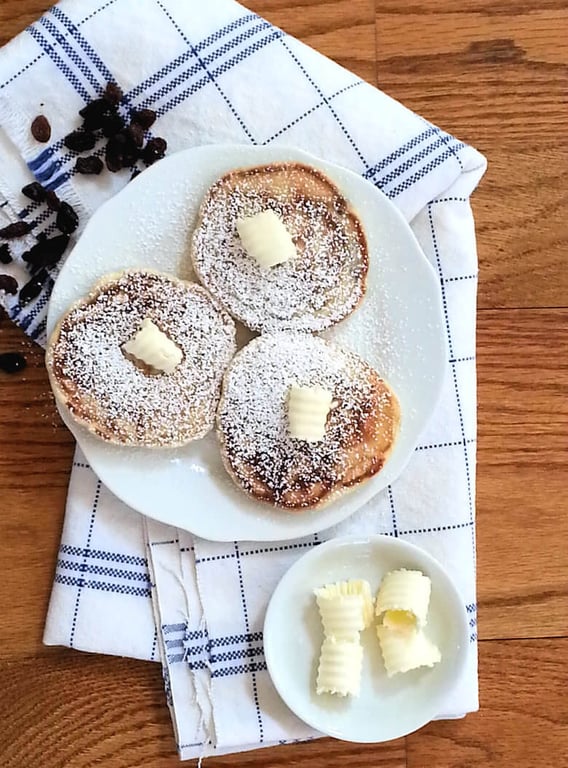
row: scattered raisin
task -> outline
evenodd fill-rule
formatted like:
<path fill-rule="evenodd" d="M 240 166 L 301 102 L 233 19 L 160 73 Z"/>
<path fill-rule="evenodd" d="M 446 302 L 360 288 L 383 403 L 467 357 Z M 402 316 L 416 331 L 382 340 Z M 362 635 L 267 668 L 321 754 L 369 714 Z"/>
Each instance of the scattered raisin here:
<path fill-rule="evenodd" d="M 122 168 L 129 168 L 135 165 L 139 158 L 139 151 L 136 149 L 129 148 L 123 156 L 122 161 Z"/>
<path fill-rule="evenodd" d="M 121 100 L 123 96 L 122 89 L 115 83 L 109 82 L 106 86 L 103 96 L 104 99 L 113 105 L 117 105 Z"/>
<path fill-rule="evenodd" d="M 35 202 L 44 202 L 46 195 L 46 191 L 42 185 L 38 182 L 32 182 L 21 189 L 22 194 L 23 194 L 30 199 Z"/>
<path fill-rule="evenodd" d="M 47 272 L 43 270 L 29 280 L 22 288 L 19 293 L 19 301 L 21 305 L 25 305 L 35 298 L 41 293 L 44 283 L 48 276 Z"/>
<path fill-rule="evenodd" d="M 12 260 L 12 258 L 8 244 L 4 243 L 5 244 L 0 245 L 0 263 L 5 264 L 9 264 Z"/>
<path fill-rule="evenodd" d="M 0 238 L 7 239 L 11 239 L 20 237 L 30 232 L 31 230 L 31 225 L 27 222 L 23 221 L 19 221 L 0 229 Z"/>
<path fill-rule="evenodd" d="M 109 138 L 117 134 L 124 126 L 125 122 L 121 115 L 115 112 L 111 112 L 104 116 L 101 126 L 102 132 L 105 137 Z"/>
<path fill-rule="evenodd" d="M 34 139 L 39 142 L 44 143 L 48 142 L 51 136 L 51 127 L 49 122 L 44 115 L 38 115 L 33 121 L 31 125 L 31 132 Z"/>
<path fill-rule="evenodd" d="M 103 112 L 107 110 L 109 105 L 105 99 L 99 98 L 86 103 L 78 112 L 79 115 L 84 118 L 88 118 L 90 114 Z"/>
<path fill-rule="evenodd" d="M 122 167 L 126 168 L 136 163 L 140 155 L 140 150 L 135 138 L 129 127 L 122 130 L 115 138 L 121 145 Z"/>
<path fill-rule="evenodd" d="M 144 143 L 144 130 L 142 126 L 136 122 L 132 122 L 126 129 L 127 134 L 132 140 L 137 148 L 141 148 Z"/>
<path fill-rule="evenodd" d="M 104 164 L 100 158 L 93 155 L 86 157 L 79 157 L 76 162 L 75 168 L 78 173 L 85 174 L 97 175 L 101 173 Z"/>
<path fill-rule="evenodd" d="M 156 112 L 150 109 L 143 109 L 132 112 L 132 122 L 138 124 L 145 130 L 152 126 L 155 121 L 157 117 Z"/>
<path fill-rule="evenodd" d="M 167 143 L 163 138 L 157 137 L 156 138 L 150 139 L 142 151 L 142 157 L 146 165 L 151 165 L 158 160 L 163 158 L 167 147 Z"/>
<path fill-rule="evenodd" d="M 22 370 L 26 367 L 27 363 L 24 357 L 18 353 L 4 353 L 0 355 L 0 369 L 6 373 L 15 373 Z"/>
<path fill-rule="evenodd" d="M 129 159 L 134 155 L 138 156 L 138 150 L 131 137 L 127 135 L 124 129 L 108 140 L 105 152 L 105 159 L 107 168 L 113 173 L 115 173 L 125 166 L 129 165 Z"/>
<path fill-rule="evenodd" d="M 16 295 L 18 288 L 18 284 L 16 280 L 13 276 L 5 274 L 0 274 L 0 290 L 2 290 L 7 294 Z"/>
<path fill-rule="evenodd" d="M 120 171 L 122 168 L 123 158 L 121 154 L 111 153 L 110 152 L 105 155 L 106 165 L 108 170 L 113 173 Z"/>
<path fill-rule="evenodd" d="M 76 230 L 79 223 L 79 217 L 71 205 L 66 202 L 62 201 L 59 208 L 55 222 L 58 229 L 65 234 L 70 234 Z"/>
<path fill-rule="evenodd" d="M 69 242 L 69 237 L 66 233 L 52 238 L 42 240 L 37 243 L 28 251 L 22 254 L 22 259 L 35 268 L 48 267 L 53 266 L 59 262 Z"/>
<path fill-rule="evenodd" d="M 56 192 L 52 190 L 48 190 L 46 194 L 45 200 L 49 208 L 53 211 L 58 211 L 60 207 L 61 202 Z"/>
<path fill-rule="evenodd" d="M 109 111 L 112 107 L 107 100 L 103 98 L 99 98 L 87 103 L 78 113 L 84 118 L 83 128 L 87 131 L 92 131 L 101 128 L 105 118 Z"/>
<path fill-rule="evenodd" d="M 64 137 L 64 143 L 66 147 L 73 151 L 82 152 L 92 149 L 95 145 L 96 141 L 96 137 L 93 133 L 84 131 L 73 131 Z"/>
<path fill-rule="evenodd" d="M 115 173 L 122 168 L 122 145 L 112 139 L 111 139 L 106 146 L 105 153 L 105 160 L 106 166 L 111 173 Z"/>

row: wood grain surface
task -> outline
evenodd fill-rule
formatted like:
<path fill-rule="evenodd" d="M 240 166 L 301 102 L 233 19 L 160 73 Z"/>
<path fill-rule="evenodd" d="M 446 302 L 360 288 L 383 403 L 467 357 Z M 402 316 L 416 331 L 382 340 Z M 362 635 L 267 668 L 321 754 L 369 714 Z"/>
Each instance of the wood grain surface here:
<path fill-rule="evenodd" d="M 325 768 L 348 765 L 388 768 L 534 768 L 560 768 L 568 753 L 566 667 L 568 660 L 568 500 L 566 476 L 568 363 L 567 182 L 568 3 L 555 0 L 373 0 L 252 0 L 248 6 L 484 152 L 490 168 L 474 198 L 480 261 L 478 340 L 479 410 L 477 513 L 481 711 L 460 721 L 433 723 L 406 739 L 380 746 L 363 746 L 328 740 L 206 760 L 212 768 L 298 765 Z M 59 541 L 73 442 L 57 416 L 43 367 L 43 353 L 6 320 L 0 321 L 0 350 L 24 351 L 29 368 L 16 376 L 0 376 L 0 768 L 165 768 L 178 765 L 158 665 L 42 647 L 41 637 Z M 40 0 L 0 0 L 0 45 L 8 41 L 50 5 Z"/>

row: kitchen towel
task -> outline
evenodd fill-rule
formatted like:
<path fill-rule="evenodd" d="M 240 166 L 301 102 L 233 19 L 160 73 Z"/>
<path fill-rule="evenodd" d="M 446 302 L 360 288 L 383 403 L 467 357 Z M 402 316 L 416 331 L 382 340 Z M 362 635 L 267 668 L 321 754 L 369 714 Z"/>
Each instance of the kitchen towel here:
<path fill-rule="evenodd" d="M 475 481 L 475 287 L 471 293 L 476 267 L 473 221 L 465 201 L 469 180 L 462 177 L 414 219 L 412 226 L 432 264 L 437 264 L 444 289 L 450 363 L 443 397 L 408 466 L 398 480 L 349 519 L 331 529 L 299 540 L 274 543 L 237 542 L 224 544 L 210 542 L 156 522 L 147 521 L 147 555 L 152 568 L 154 604 L 158 605 L 164 676 L 179 752 L 183 758 L 254 748 L 316 736 L 284 708 L 268 677 L 262 650 L 262 631 L 266 605 L 281 576 L 304 552 L 334 536 L 379 533 L 402 537 L 424 548 L 444 564 L 464 598 L 470 629 L 470 651 L 464 676 L 445 702 L 440 718 L 453 718 L 478 709 L 475 583 L 474 485 Z M 183 587 L 184 602 L 176 594 L 175 584 Z"/>
<path fill-rule="evenodd" d="M 449 362 L 443 397 L 407 469 L 396 482 L 341 526 L 303 540 L 278 544 L 215 544 L 142 518 L 109 494 L 77 450 L 71 478 L 64 529 L 45 634 L 45 643 L 161 661 L 181 757 L 248 748 L 314 736 L 284 708 L 271 685 L 262 654 L 262 622 L 269 594 L 286 568 L 310 547 L 335 534 L 377 532 L 404 537 L 427 549 L 446 566 L 462 593 L 471 623 L 471 650 L 467 672 L 442 714 L 455 717 L 477 708 L 474 515 L 476 411 L 475 376 L 475 312 L 477 272 L 474 226 L 468 198 L 484 172 L 485 160 L 479 153 L 231 0 L 192 1 L 65 0 L 0 50 L 0 226 L 23 220 L 31 225 L 31 233 L 9 244 L 14 261 L 1 269 L 23 284 L 30 278 L 20 255 L 42 236 L 55 234 L 54 213 L 43 203 L 34 203 L 21 194 L 21 187 L 35 179 L 73 205 L 81 218 L 74 242 L 95 208 L 127 184 L 133 169 L 91 177 L 75 172 L 76 154 L 65 147 L 62 137 L 81 124 L 77 112 L 88 101 L 100 95 L 108 82 L 117 82 L 125 93 L 119 109 L 126 119 L 133 109 L 150 108 L 159 116 L 148 135 L 167 138 L 169 152 L 206 143 L 277 144 L 299 147 L 356 171 L 387 194 L 409 222 L 438 275 L 446 325 Z M 33 338 L 44 344 L 46 305 L 59 265 L 48 269 L 42 292 L 25 306 L 16 295 L 2 297 L 10 316 Z M 30 123 L 40 113 L 47 115 L 53 129 L 48 144 L 37 144 L 30 132 Z M 103 155 L 102 139 L 92 151 Z"/>

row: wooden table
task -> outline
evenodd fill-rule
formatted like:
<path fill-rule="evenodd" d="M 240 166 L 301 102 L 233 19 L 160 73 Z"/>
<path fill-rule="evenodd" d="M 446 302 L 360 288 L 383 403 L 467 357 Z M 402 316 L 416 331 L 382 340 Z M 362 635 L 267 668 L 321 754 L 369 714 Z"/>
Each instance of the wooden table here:
<path fill-rule="evenodd" d="M 407 738 L 381 746 L 361 746 L 330 740 L 208 760 L 210 766 L 308 765 L 318 768 L 349 765 L 394 768 L 454 767 L 559 768 L 568 755 L 567 636 L 568 605 L 566 456 L 567 440 L 568 211 L 567 94 L 568 80 L 568 2 L 553 0 L 369 0 L 250 0 L 248 6 L 482 151 L 489 159 L 489 170 L 473 200 L 477 223 L 481 272 L 478 323 L 479 435 L 477 508 L 481 711 L 460 721 L 434 723 Z M 0 374 L 0 762 L 1 768 L 129 768 L 141 766 L 160 768 L 178 765 L 158 665 L 42 647 L 41 638 L 60 535 L 73 441 L 56 414 L 42 362 L 42 352 L 5 320 L 0 327 L 0 349 L 22 350 L 28 358 L 28 370 L 12 377 Z M 6 42 L 48 7 L 47 0 L 0 0 L 0 43 Z"/>

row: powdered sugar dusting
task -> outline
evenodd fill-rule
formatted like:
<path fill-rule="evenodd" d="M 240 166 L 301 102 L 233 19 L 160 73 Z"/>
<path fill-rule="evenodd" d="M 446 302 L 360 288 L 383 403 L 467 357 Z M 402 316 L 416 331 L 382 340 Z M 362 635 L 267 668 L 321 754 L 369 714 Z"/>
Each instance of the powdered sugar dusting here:
<path fill-rule="evenodd" d="M 213 185 L 202 206 L 200 221 L 193 237 L 192 252 L 195 267 L 201 280 L 232 314 L 254 330 L 268 332 L 286 329 L 314 332 L 323 330 L 340 321 L 355 309 L 363 296 L 368 262 L 366 242 L 360 223 L 334 185 L 317 170 L 295 163 L 259 167 L 230 173 Z M 273 210 L 284 223 L 296 246 L 298 257 L 264 270 L 246 253 L 237 234 L 236 223 L 238 219 L 253 216 L 265 210 Z"/>
<path fill-rule="evenodd" d="M 212 426 L 224 371 L 235 350 L 235 327 L 228 315 L 218 309 L 202 288 L 165 275 L 148 271 L 131 271 L 95 290 L 88 300 L 75 306 L 64 318 L 59 333 L 48 349 L 48 366 L 73 415 L 106 439 L 123 444 L 161 446 L 179 445 L 206 434 Z M 139 329 L 144 318 L 150 318 L 183 352 L 183 360 L 171 374 L 149 374 L 125 357 L 122 347 Z"/>
<path fill-rule="evenodd" d="M 315 505 L 343 486 L 350 486 L 379 471 L 393 440 L 398 422 L 396 400 L 386 385 L 366 363 L 355 355 L 319 338 L 304 334 L 286 332 L 258 337 L 242 350 L 232 363 L 226 375 L 218 417 L 220 437 L 226 460 L 236 481 L 250 494 L 284 507 L 301 508 Z M 333 393 L 333 407 L 328 417 L 325 438 L 316 444 L 292 439 L 288 433 L 287 401 L 291 385 L 323 387 Z"/>

